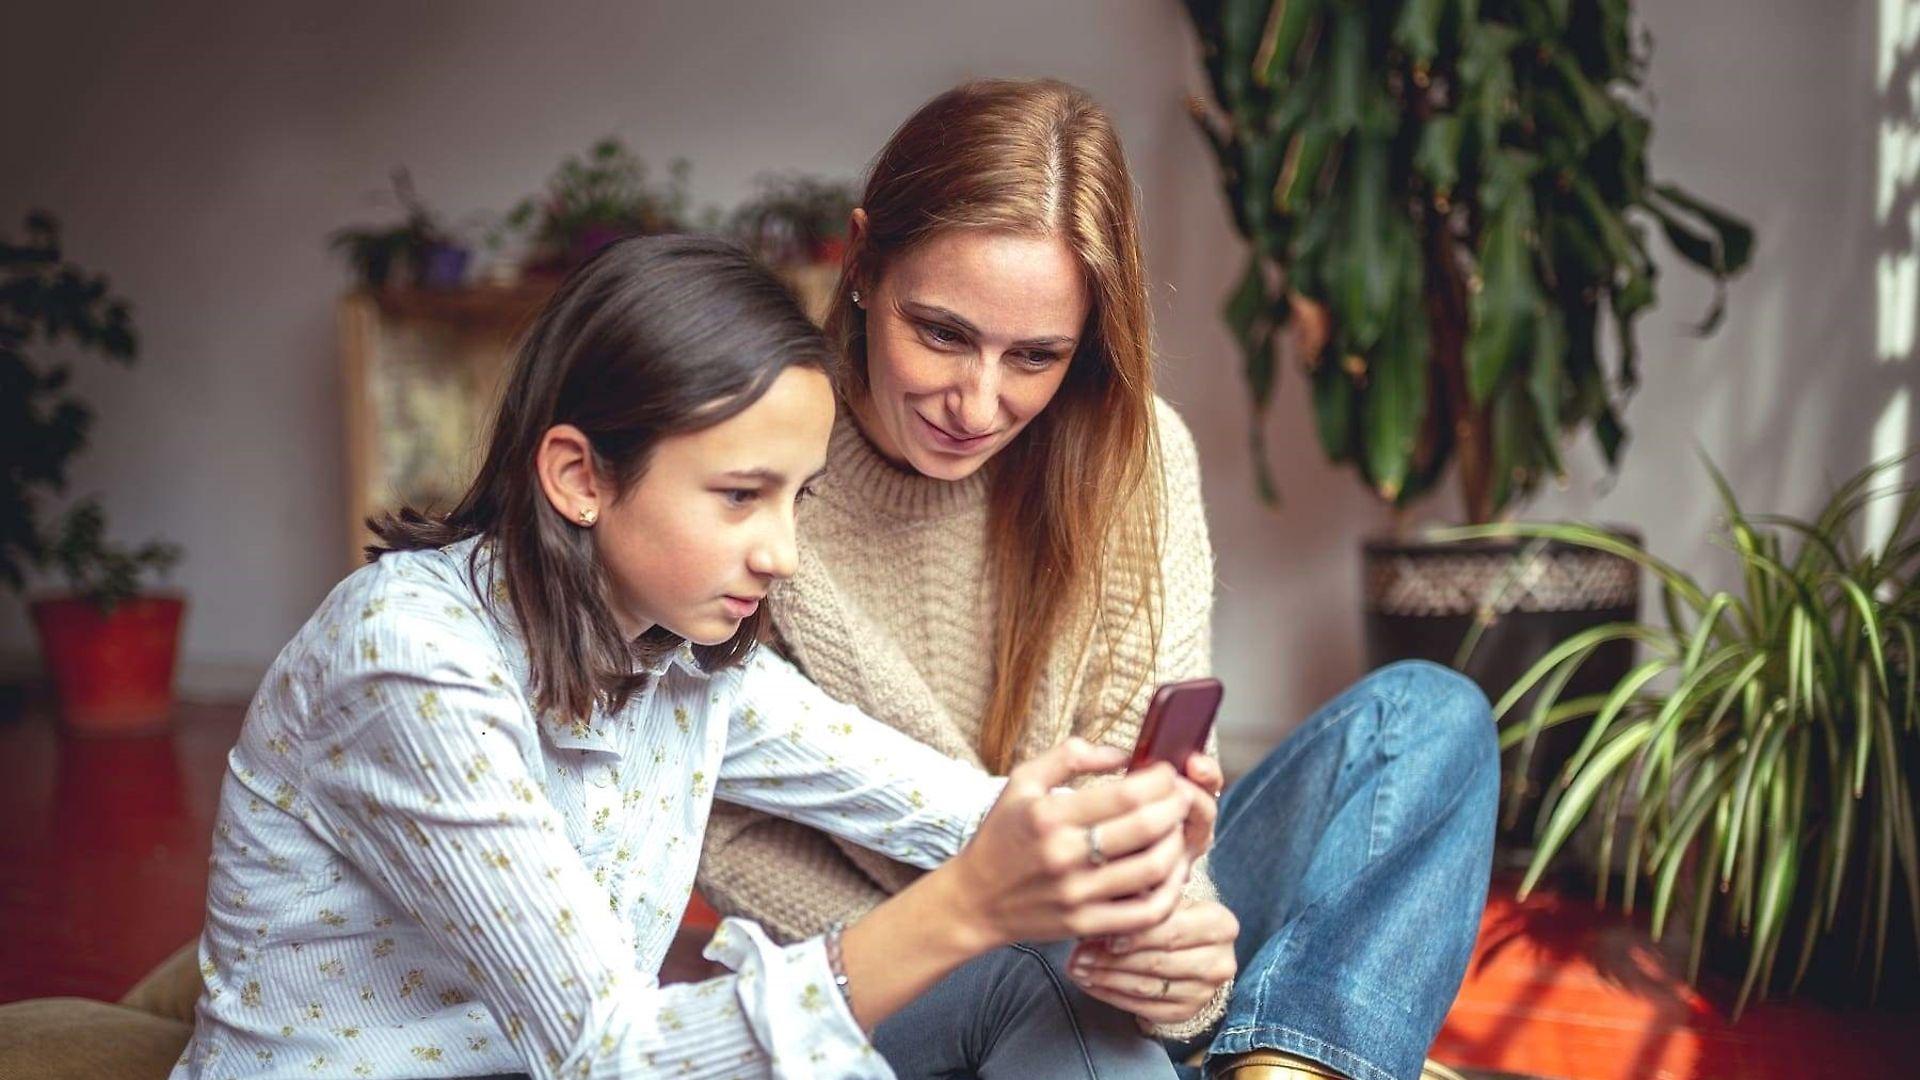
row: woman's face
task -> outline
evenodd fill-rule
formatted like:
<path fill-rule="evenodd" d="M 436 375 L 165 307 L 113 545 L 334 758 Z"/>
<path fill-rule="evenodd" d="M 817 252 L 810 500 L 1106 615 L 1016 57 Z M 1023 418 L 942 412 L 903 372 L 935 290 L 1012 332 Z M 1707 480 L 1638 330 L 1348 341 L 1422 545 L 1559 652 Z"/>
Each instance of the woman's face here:
<path fill-rule="evenodd" d="M 974 473 L 1013 440 L 1049 404 L 1061 386 L 1090 313 L 1091 299 L 1078 259 L 1060 238 L 975 229 L 957 229 L 938 234 L 891 262 L 870 288 L 863 286 L 860 304 L 866 313 L 869 396 L 854 409 L 865 436 L 888 458 L 935 479 L 960 480 Z M 855 231 L 864 231 L 864 212 L 855 210 Z"/>

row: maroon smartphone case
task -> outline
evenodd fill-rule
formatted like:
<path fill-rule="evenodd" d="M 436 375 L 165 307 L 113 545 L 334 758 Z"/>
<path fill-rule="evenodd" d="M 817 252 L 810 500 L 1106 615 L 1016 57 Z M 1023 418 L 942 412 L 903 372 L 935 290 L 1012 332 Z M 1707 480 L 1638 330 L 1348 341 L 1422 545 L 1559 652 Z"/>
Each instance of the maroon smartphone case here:
<path fill-rule="evenodd" d="M 1151 700 L 1128 771 L 1140 769 L 1156 761 L 1167 761 L 1182 771 L 1190 754 L 1203 751 L 1223 694 L 1222 683 L 1213 677 L 1160 685 Z"/>

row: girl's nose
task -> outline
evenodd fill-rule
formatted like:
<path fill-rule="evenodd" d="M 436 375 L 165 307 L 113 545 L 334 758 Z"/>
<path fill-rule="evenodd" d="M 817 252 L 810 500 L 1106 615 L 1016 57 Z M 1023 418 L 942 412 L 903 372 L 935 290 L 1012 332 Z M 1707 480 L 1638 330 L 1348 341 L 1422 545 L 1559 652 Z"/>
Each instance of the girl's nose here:
<path fill-rule="evenodd" d="M 795 527 L 791 515 L 787 515 L 786 520 L 773 528 L 771 533 L 758 544 L 749 558 L 749 569 L 756 574 L 779 579 L 791 578 L 797 570 L 797 544 Z"/>

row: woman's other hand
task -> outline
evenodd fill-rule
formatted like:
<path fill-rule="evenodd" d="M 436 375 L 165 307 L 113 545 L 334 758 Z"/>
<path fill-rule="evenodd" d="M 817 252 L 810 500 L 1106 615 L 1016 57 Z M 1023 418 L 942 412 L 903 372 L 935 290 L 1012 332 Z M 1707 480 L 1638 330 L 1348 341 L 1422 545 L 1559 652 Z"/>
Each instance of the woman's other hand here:
<path fill-rule="evenodd" d="M 1090 995 L 1155 1024 L 1175 1024 L 1190 1019 L 1206 1007 L 1220 987 L 1235 977 L 1237 968 L 1234 947 L 1239 927 L 1234 915 L 1223 905 L 1210 900 L 1184 903 L 1164 922 L 1141 932 L 1100 941 L 1084 941 L 1073 950 L 1068 962 L 1068 974 Z"/>
<path fill-rule="evenodd" d="M 1186 762 L 1184 779 L 1196 788 L 1184 827 L 1186 843 L 1190 860 L 1196 862 L 1211 848 L 1217 815 L 1218 798 L 1224 786 L 1223 773 L 1216 759 L 1201 753 L 1191 754 Z"/>

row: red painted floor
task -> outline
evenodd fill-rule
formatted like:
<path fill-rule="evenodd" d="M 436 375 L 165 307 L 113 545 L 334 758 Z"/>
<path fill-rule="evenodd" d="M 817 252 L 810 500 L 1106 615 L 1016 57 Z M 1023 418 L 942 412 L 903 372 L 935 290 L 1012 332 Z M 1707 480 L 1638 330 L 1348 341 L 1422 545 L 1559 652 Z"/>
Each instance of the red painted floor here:
<path fill-rule="evenodd" d="M 1736 987 L 1731 981 L 1707 977 L 1699 991 L 1684 980 L 1685 962 L 1651 940 L 1640 921 L 1596 910 L 1591 900 L 1537 893 L 1521 904 L 1508 882 L 1497 885 L 1487 907 L 1468 977 L 1431 1053 L 1439 1061 L 1572 1080 L 1850 1080 L 1920 1076 L 1920 1015 L 1913 1008 L 1833 1009 L 1806 1003 L 1750 1005 L 1736 1026 L 1727 1020 Z"/>
<path fill-rule="evenodd" d="M 212 816 L 221 770 L 242 716 L 238 706 L 181 706 L 169 735 L 121 741 L 83 741 L 61 737 L 42 707 L 0 717 L 0 928 L 0 1002 L 52 994 L 115 998 L 145 971 L 198 931 Z M 1802 1004 L 1753 1007 L 1738 1026 L 1728 1024 L 1715 986 L 1704 996 L 1677 979 L 1671 963 L 1630 920 L 1595 911 L 1590 903 L 1545 895 L 1520 905 L 1500 886 L 1488 906 L 1473 967 L 1432 1055 L 1451 1064 L 1576 1080 L 1749 1080 L 1920 1076 L 1920 1016 L 1911 1011 L 1835 1011 Z M 697 904 L 688 922 L 711 925 L 711 912 Z"/>

